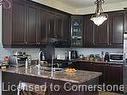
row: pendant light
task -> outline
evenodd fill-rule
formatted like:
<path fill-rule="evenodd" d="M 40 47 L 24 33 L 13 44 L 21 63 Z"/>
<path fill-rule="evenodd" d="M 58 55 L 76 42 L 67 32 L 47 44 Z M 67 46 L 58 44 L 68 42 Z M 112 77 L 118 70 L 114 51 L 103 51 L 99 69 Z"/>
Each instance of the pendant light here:
<path fill-rule="evenodd" d="M 108 16 L 106 13 L 103 13 L 102 5 L 104 2 L 104 0 L 98 0 L 94 3 L 96 4 L 96 8 L 95 15 L 92 16 L 90 20 L 91 20 L 98 26 L 100 26 L 103 22 L 107 20 Z"/>

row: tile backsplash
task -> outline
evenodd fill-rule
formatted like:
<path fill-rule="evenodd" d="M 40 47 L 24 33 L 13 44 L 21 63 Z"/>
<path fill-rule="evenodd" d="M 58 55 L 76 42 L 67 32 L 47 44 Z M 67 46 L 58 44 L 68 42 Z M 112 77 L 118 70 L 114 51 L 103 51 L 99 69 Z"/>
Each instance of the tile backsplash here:
<path fill-rule="evenodd" d="M 105 54 L 105 52 L 109 52 L 110 54 L 110 52 L 115 53 L 122 53 L 123 51 L 123 49 L 121 48 L 71 48 L 73 49 L 65 48 L 56 48 L 55 51 L 56 57 L 58 54 L 59 58 L 60 56 L 62 60 L 63 59 L 65 58 L 65 51 L 72 50 L 77 50 L 78 51 L 78 55 L 84 54 L 82 55 L 86 56 L 92 54 L 101 54 L 102 50 Z"/>
<path fill-rule="evenodd" d="M 40 49 L 38 48 L 34 49 L 36 48 L 29 48 L 31 49 L 27 48 L 29 49 L 23 48 L 14 48 L 16 49 L 12 48 L 14 49 L 10 48 L 5 48 L 7 49 L 0 47 L 0 60 L 4 60 L 2 59 L 6 56 L 10 56 L 14 54 L 14 52 L 18 51 L 27 52 L 25 53 L 31 55 L 31 57 L 34 61 L 35 60 L 39 58 L 39 53 Z"/>
<path fill-rule="evenodd" d="M 20 51 L 25 52 L 30 55 L 31 55 L 32 59 L 38 59 L 39 55 L 38 56 L 40 49 L 38 48 L 14 48 L 16 49 L 8 48 L 2 48 L 0 45 L 0 60 L 3 60 L 4 57 L 7 56 L 13 55 L 15 51 Z M 123 49 L 119 49 L 109 48 L 72 48 L 72 50 L 77 50 L 78 51 L 78 55 L 84 54 L 82 55 L 86 56 L 92 54 L 101 54 L 102 50 L 104 52 L 113 52 L 118 53 L 116 52 L 120 53 L 123 52 Z M 57 57 L 58 56 L 62 59 L 66 58 L 65 57 L 65 51 L 67 51 L 71 49 L 69 48 L 56 48 L 55 51 L 55 56 Z"/>

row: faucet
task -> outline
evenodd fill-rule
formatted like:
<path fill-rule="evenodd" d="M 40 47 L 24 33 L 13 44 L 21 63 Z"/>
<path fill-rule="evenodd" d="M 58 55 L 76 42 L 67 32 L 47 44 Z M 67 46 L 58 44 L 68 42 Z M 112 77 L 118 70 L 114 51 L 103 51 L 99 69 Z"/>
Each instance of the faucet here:
<path fill-rule="evenodd" d="M 42 50 L 41 52 L 40 50 L 39 55 L 39 61 L 38 65 L 40 65 L 41 59 Z"/>
<path fill-rule="evenodd" d="M 54 65 L 53 67 L 54 63 L 53 61 L 54 59 L 52 55 L 52 60 L 51 64 L 52 62 L 51 69 L 51 78 L 55 77 L 54 76 L 54 70 L 55 72 L 54 67 Z"/>
<path fill-rule="evenodd" d="M 40 65 L 41 61 L 41 55 L 42 51 L 40 51 L 39 54 L 39 60 L 37 65 L 36 65 L 38 69 L 38 75 L 40 75 L 41 63 Z"/>

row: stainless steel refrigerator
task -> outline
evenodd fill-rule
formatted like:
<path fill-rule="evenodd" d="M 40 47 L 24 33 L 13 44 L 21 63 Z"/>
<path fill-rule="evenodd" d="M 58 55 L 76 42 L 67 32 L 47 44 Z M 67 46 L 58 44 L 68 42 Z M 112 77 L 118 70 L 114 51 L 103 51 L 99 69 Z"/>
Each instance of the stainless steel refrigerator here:
<path fill-rule="evenodd" d="M 127 33 L 125 31 L 124 38 L 124 50 L 123 48 L 124 54 L 124 59 L 123 72 L 123 83 L 125 87 L 124 94 L 125 95 L 127 95 L 127 85 L 126 87 L 127 83 Z"/>

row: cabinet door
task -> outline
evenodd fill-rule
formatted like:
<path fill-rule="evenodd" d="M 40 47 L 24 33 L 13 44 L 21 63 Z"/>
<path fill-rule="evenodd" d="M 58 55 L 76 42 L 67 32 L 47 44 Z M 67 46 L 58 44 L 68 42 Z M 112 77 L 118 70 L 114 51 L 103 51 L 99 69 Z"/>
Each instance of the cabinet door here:
<path fill-rule="evenodd" d="M 70 37 L 71 39 L 71 33 L 70 30 L 71 30 L 70 26 L 71 28 L 70 23 L 70 18 L 67 14 L 67 17 L 66 14 L 63 18 L 63 30 L 62 28 L 63 35 L 63 39 L 66 40 L 70 43 L 70 39 L 71 41 Z"/>
<path fill-rule="evenodd" d="M 63 17 L 58 15 L 56 15 L 55 18 L 55 31 L 56 37 L 57 39 L 61 39 L 62 41 L 63 37 L 63 30 L 62 32 L 63 26 Z"/>
<path fill-rule="evenodd" d="M 114 12 L 109 15 L 110 23 L 110 45 L 114 47 L 123 47 L 123 40 L 124 26 L 124 12 Z"/>
<path fill-rule="evenodd" d="M 107 19 L 102 25 L 98 26 L 94 25 L 94 44 L 95 46 L 104 47 L 108 46 L 109 42 L 109 24 Z"/>
<path fill-rule="evenodd" d="M 12 24 L 13 22 L 12 28 L 12 32 L 13 30 L 12 35 L 12 44 L 15 45 L 24 45 L 26 40 L 26 34 L 25 36 L 26 32 L 26 7 L 25 3 L 21 2 L 17 0 L 18 1 L 15 1 L 12 8 L 13 8 L 13 17 L 12 15 L 13 19 L 13 20 Z"/>
<path fill-rule="evenodd" d="M 47 29 L 46 27 L 47 33 L 48 42 L 49 42 L 55 38 L 56 38 L 55 28 L 54 24 L 55 26 L 55 17 L 53 13 L 49 12 L 47 12 L 46 17 L 46 25 Z"/>
<path fill-rule="evenodd" d="M 38 21 L 38 10 L 37 6 L 36 6 L 30 2 L 29 4 L 28 2 L 27 9 L 27 35 L 26 33 L 27 37 L 26 36 L 27 40 L 26 44 L 31 45 L 35 45 L 36 43 L 36 38 L 37 26 L 39 22 Z"/>
<path fill-rule="evenodd" d="M 112 65 L 108 65 L 110 66 L 105 66 L 105 73 L 104 71 L 105 78 L 104 76 L 105 80 L 105 83 L 108 84 L 116 84 L 120 85 L 123 84 L 123 70 L 122 66 Z"/>
<path fill-rule="evenodd" d="M 94 45 L 94 31 L 93 33 L 94 27 L 93 28 L 94 24 L 91 20 L 90 21 L 91 15 L 87 15 L 85 16 L 84 17 L 84 42 L 83 42 L 85 47 L 93 47 Z"/>
<path fill-rule="evenodd" d="M 48 34 L 48 39 L 54 38 L 57 39 L 62 40 L 64 38 L 63 35 L 63 28 L 64 26 L 63 19 L 62 15 L 57 14 L 53 13 L 49 13 L 51 12 L 47 13 L 46 19 Z"/>
<path fill-rule="evenodd" d="M 125 22 L 124 27 L 124 32 L 127 33 L 127 8 L 124 13 L 124 16 L 125 19 L 124 22 L 125 20 L 124 24 Z"/>
<path fill-rule="evenodd" d="M 39 11 L 39 13 L 38 22 L 39 22 L 37 26 L 37 34 L 36 32 L 37 36 L 36 35 L 37 39 L 36 37 L 37 40 L 37 44 L 39 45 L 43 44 L 42 45 L 47 43 L 47 37 L 46 24 L 46 11 L 41 8 Z"/>
<path fill-rule="evenodd" d="M 83 17 L 81 16 L 72 16 L 71 19 L 71 46 L 74 47 L 82 47 L 83 45 Z"/>
<path fill-rule="evenodd" d="M 105 65 L 104 67 L 105 64 L 101 63 L 103 64 L 98 63 L 94 63 L 93 66 L 93 71 L 97 72 L 101 72 L 102 74 L 99 78 L 99 83 L 102 84 L 104 83 L 104 69 Z"/>

